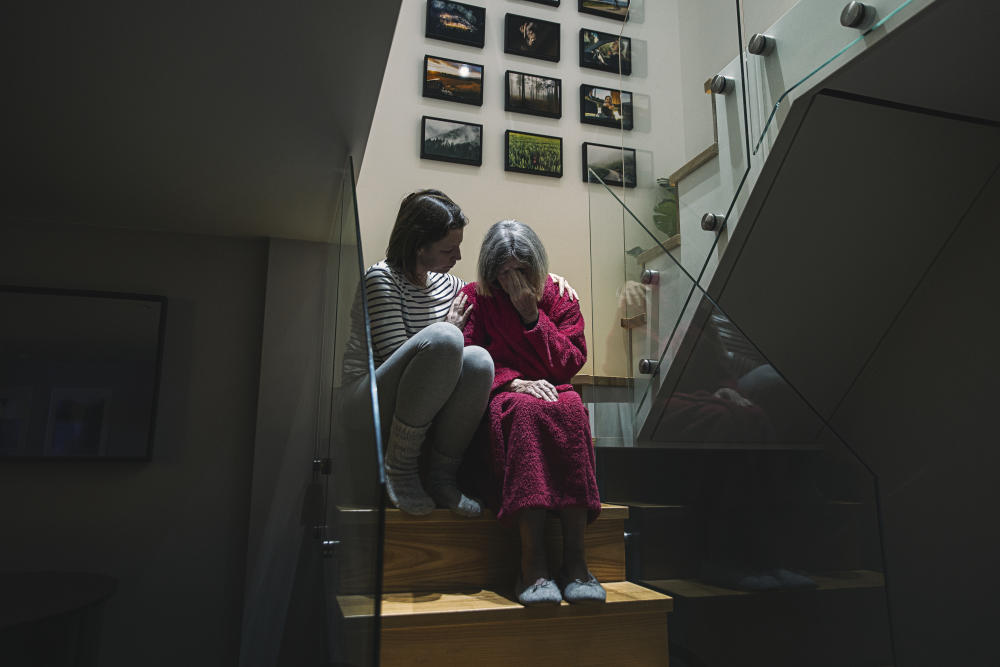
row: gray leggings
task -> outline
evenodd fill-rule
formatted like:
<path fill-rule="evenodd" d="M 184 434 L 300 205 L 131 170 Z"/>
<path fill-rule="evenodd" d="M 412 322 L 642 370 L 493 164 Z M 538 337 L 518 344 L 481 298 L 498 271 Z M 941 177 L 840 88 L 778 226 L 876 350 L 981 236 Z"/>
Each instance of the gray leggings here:
<path fill-rule="evenodd" d="M 408 426 L 421 426 L 433 422 L 429 437 L 433 450 L 452 458 L 458 458 L 463 455 L 484 413 L 494 375 L 493 361 L 486 350 L 478 346 L 465 347 L 463 333 L 453 324 L 438 322 L 423 329 L 398 348 L 375 372 L 383 440 L 386 444 L 393 416 Z"/>

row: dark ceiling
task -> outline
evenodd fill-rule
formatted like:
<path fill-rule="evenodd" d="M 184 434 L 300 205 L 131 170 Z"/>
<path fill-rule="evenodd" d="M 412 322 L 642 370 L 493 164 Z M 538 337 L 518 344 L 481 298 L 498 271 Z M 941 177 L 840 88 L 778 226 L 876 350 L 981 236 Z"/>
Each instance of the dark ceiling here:
<path fill-rule="evenodd" d="M 5 51 L 3 152 L 10 176 L 5 179 L 3 221 L 21 224 L 55 222 L 215 234 L 327 240 L 342 168 L 349 153 L 360 163 L 374 112 L 401 0 L 273 2 L 128 2 L 121 0 L 85 3 L 58 1 L 20 3 L 6 10 L 2 30 Z"/>

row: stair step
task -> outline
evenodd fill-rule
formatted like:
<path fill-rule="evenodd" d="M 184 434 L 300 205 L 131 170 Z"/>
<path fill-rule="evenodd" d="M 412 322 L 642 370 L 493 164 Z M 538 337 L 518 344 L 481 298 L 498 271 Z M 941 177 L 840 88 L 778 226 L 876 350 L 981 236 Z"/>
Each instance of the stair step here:
<path fill-rule="evenodd" d="M 758 592 L 724 587 L 706 583 L 696 579 L 647 579 L 643 583 L 658 590 L 667 591 L 672 595 L 682 598 L 693 599 L 783 593 L 801 590 L 811 592 L 831 590 L 882 588 L 885 582 L 882 573 L 868 570 L 852 570 L 819 574 L 805 573 L 817 584 L 817 588 L 805 589 L 788 589 Z"/>
<path fill-rule="evenodd" d="M 490 512 L 476 519 L 459 518 L 447 510 L 436 510 L 428 516 L 414 517 L 395 509 L 386 511 L 383 576 L 383 593 L 400 593 L 426 591 L 505 590 L 513 585 L 517 575 L 519 547 L 516 529 L 500 524 Z M 625 551 L 623 537 L 628 508 L 615 505 L 603 505 L 601 515 L 585 531 L 585 544 L 588 566 L 600 582 L 625 580 Z M 370 590 L 370 561 L 352 563 L 346 560 L 341 565 L 341 593 L 363 593 Z M 551 518 L 546 528 L 551 571 L 558 571 L 561 555 L 561 530 L 557 519 Z M 371 512 L 371 510 L 340 510 L 349 522 L 351 512 Z M 364 521 L 366 516 L 358 515 L 357 520 Z"/>
<path fill-rule="evenodd" d="M 627 647 L 630 665 L 668 665 L 667 613 L 673 609 L 671 597 L 629 582 L 606 582 L 607 604 L 524 607 L 507 595 L 484 589 L 455 593 L 397 593 L 382 595 L 381 664 L 385 667 L 397 665 L 429 665 L 474 664 L 480 667 L 517 664 L 521 667 L 563 665 L 604 665 L 621 663 L 623 647 Z M 371 614 L 372 600 L 369 596 L 341 596 L 339 600 L 346 616 Z"/>

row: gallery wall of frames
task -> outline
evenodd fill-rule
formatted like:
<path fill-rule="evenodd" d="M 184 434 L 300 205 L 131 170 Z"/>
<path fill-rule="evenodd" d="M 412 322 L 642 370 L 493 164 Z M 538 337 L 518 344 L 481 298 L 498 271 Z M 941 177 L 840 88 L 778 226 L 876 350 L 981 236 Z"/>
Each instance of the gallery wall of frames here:
<path fill-rule="evenodd" d="M 510 3 L 509 10 L 500 15 L 482 6 L 451 0 L 426 0 L 425 31 L 429 53 L 424 54 L 421 87 L 423 97 L 482 107 L 485 86 L 503 86 L 504 111 L 563 120 L 627 131 L 634 129 L 633 92 L 608 83 L 607 77 L 589 77 L 602 83 L 588 83 L 588 70 L 611 74 L 626 82 L 632 75 L 633 40 L 626 35 L 630 0 L 530 0 Z M 564 175 L 564 137 L 488 126 L 453 118 L 422 116 L 421 121 L 420 158 L 477 167 L 482 165 L 482 146 L 492 132 L 504 133 L 503 163 L 505 171 L 560 178 Z M 591 168 L 610 186 L 637 187 L 635 149 L 583 141 L 582 146 L 582 180 L 588 182 Z M 509 67 L 501 73 L 487 72 L 481 63 L 439 55 L 435 41 L 465 45 L 483 49 L 502 49 Z M 543 68 L 531 65 L 538 61 L 559 63 L 564 59 L 577 59 L 582 83 L 564 89 L 563 80 L 546 74 Z M 594 27 L 583 27 L 569 35 L 558 20 L 560 14 L 533 12 L 527 2 L 592 16 Z M 486 44 L 489 20 L 503 23 L 502 44 Z"/>
<path fill-rule="evenodd" d="M 685 154 L 681 47 L 678 14 L 688 0 L 631 0 L 628 21 L 582 10 L 579 0 L 462 0 L 463 6 L 478 8 L 459 15 L 454 5 L 408 0 L 402 5 L 358 181 L 358 199 L 365 265 L 381 261 L 403 197 L 422 188 L 439 188 L 457 201 L 470 220 L 462 250 L 464 256 L 451 271 L 462 280 L 476 280 L 476 260 L 483 232 L 498 219 L 515 218 L 532 226 L 546 246 L 552 270 L 566 276 L 580 294 L 583 309 L 596 328 L 587 335 L 597 361 L 608 358 L 596 346 L 620 348 L 622 331 L 613 315 L 590 315 L 596 309 L 616 307 L 591 298 L 591 281 L 616 281 L 624 269 L 611 261 L 625 241 L 609 235 L 622 228 L 622 208 L 603 186 L 586 181 L 587 162 L 631 208 L 649 217 L 665 196 L 657 179 L 668 176 L 690 157 Z M 622 47 L 609 47 L 600 34 L 626 37 L 627 74 L 619 75 L 615 57 L 622 58 Z M 604 220 L 609 236 L 592 248 L 590 224 Z M 704 77 L 699 67 L 695 95 L 712 112 L 702 88 Z M 522 34 L 523 21 L 513 17 L 533 19 Z M 696 155 L 704 146 L 690 146 Z"/>

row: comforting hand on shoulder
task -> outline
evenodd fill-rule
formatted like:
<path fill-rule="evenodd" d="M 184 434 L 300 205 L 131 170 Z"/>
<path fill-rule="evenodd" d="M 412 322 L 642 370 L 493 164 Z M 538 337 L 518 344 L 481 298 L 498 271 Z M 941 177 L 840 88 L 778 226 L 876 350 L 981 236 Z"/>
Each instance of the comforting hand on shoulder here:
<path fill-rule="evenodd" d="M 467 295 L 463 293 L 459 293 L 452 302 L 445 319 L 446 322 L 453 324 L 460 329 L 463 329 L 469 317 L 469 313 L 475 304 L 469 303 Z"/>
<path fill-rule="evenodd" d="M 554 273 L 550 273 L 549 276 L 556 285 L 558 289 L 558 293 L 560 297 L 566 296 L 571 301 L 578 301 L 579 299 L 577 292 L 572 287 L 565 278 Z"/>
<path fill-rule="evenodd" d="M 545 380 L 526 380 L 516 379 L 511 381 L 510 386 L 510 391 L 518 393 L 525 393 L 549 402 L 554 402 L 558 401 L 558 393 L 554 385 Z"/>

